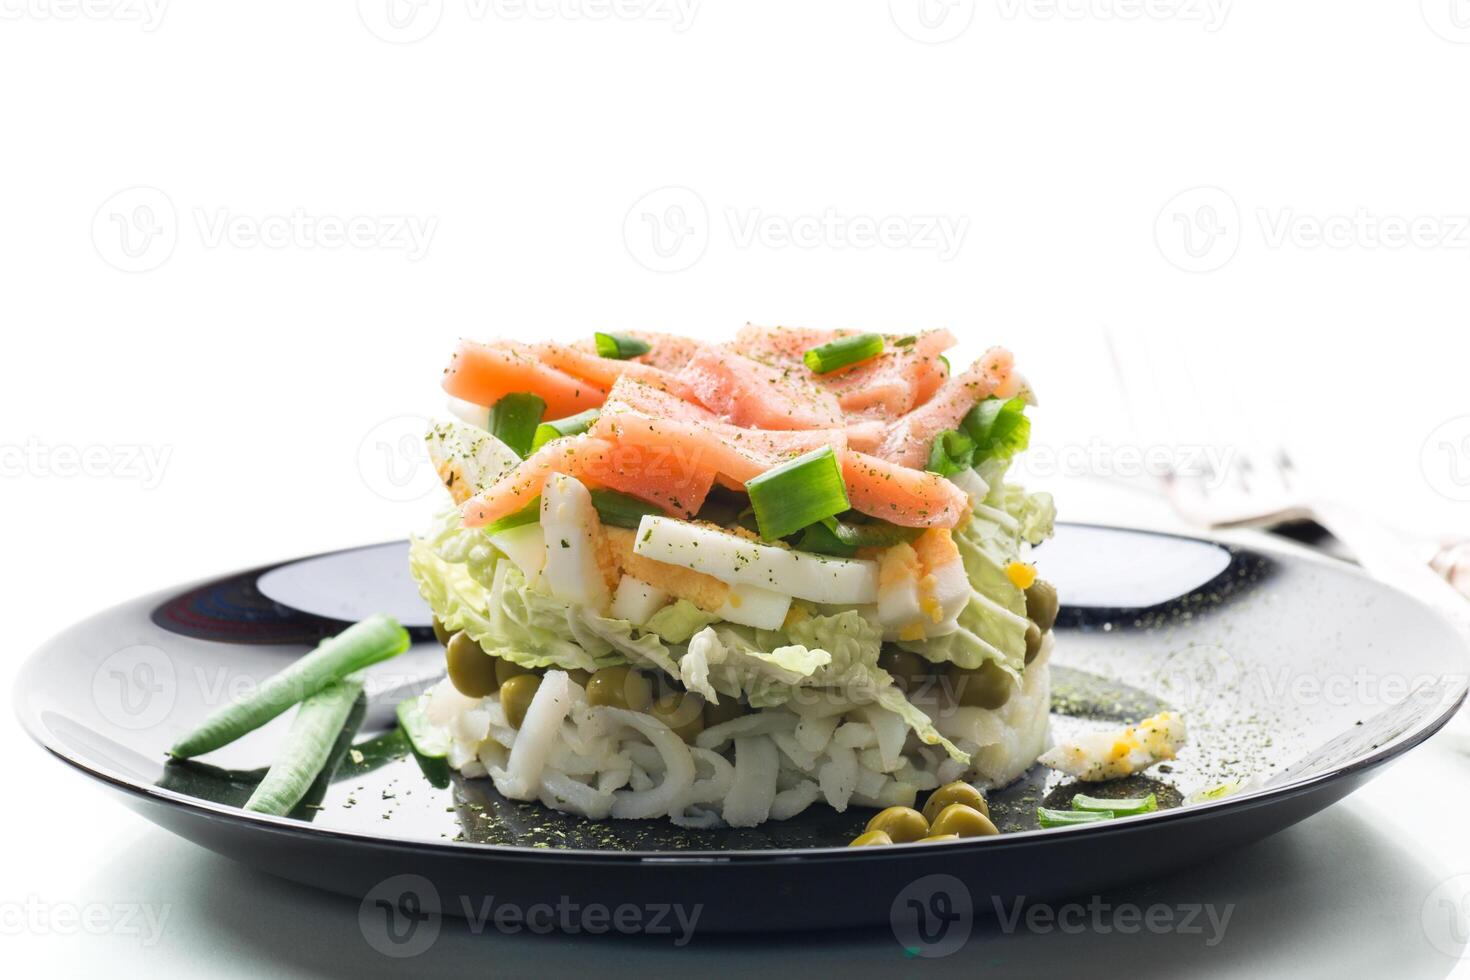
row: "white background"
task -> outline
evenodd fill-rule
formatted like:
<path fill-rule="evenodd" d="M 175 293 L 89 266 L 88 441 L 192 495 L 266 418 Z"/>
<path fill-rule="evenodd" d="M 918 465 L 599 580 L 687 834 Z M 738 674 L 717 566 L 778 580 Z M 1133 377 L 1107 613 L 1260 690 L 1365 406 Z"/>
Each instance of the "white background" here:
<path fill-rule="evenodd" d="M 1116 470 L 1122 447 L 1285 444 L 1311 479 L 1402 527 L 1424 534 L 1470 530 L 1466 294 L 1470 261 L 1464 98 L 1470 78 L 1470 6 L 1462 0 L 1264 3 L 1193 0 L 754 2 L 576 4 L 444 2 L 332 4 L 0 0 L 0 337 L 0 449 L 8 678 L 26 653 L 65 622 L 148 589 L 287 556 L 405 535 L 425 517 L 427 474 L 397 448 L 439 404 L 437 377 L 456 336 L 575 337 L 596 328 L 645 327 L 720 337 L 747 321 L 902 330 L 948 325 L 971 347 L 1009 345 L 1042 395 L 1036 443 Z M 27 975 L 109 974 L 390 972 L 358 946 L 354 905 L 262 878 L 152 829 L 26 743 L 7 713 L 0 726 L 12 748 L 0 816 L 0 909 L 145 902 L 172 908 L 161 943 L 2 924 L 0 956 Z M 1421 925 L 1421 908 L 1438 881 L 1470 869 L 1461 833 L 1467 782 L 1466 744 L 1446 735 L 1348 803 L 1199 876 L 1137 892 L 1241 902 L 1228 939 L 1214 950 L 1181 936 L 1154 939 L 1154 954 L 1119 936 L 1013 937 L 945 961 L 969 969 L 1077 968 L 1132 949 L 1130 968 L 1221 970 L 1450 971 Z M 1039 471 L 1032 483 L 1057 486 L 1066 518 L 1159 522 L 1163 511 L 1115 482 Z M 545 955 L 602 957 L 595 945 L 456 936 L 420 972 Z M 907 962 L 887 936 L 782 947 L 781 956 L 899 970 Z M 730 942 L 681 955 L 708 971 L 761 953 Z M 1132 379 L 1126 403 L 1110 368 L 1103 328 L 1112 329 Z M 623 943 L 626 961 L 655 954 Z"/>

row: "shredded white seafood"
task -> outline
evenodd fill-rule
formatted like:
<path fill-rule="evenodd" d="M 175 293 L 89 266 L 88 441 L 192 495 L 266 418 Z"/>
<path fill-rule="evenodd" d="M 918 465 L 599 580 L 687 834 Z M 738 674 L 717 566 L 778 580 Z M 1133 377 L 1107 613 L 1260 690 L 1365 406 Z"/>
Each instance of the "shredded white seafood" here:
<path fill-rule="evenodd" d="M 913 805 L 918 794 L 960 777 L 994 788 L 1017 779 L 1046 745 L 1049 698 L 1048 645 L 1041 654 L 1026 670 L 1021 687 L 1000 710 L 957 708 L 935 712 L 936 724 L 973 756 L 969 768 L 953 760 L 943 749 L 921 743 L 898 716 L 875 704 L 858 704 L 838 699 L 768 708 L 704 730 L 689 744 L 652 715 L 588 703 L 583 688 L 562 670 L 548 669 L 518 731 L 509 727 L 496 695 L 481 699 L 466 698 L 445 679 L 429 692 L 426 717 L 450 736 L 449 763 L 467 776 L 489 776 L 502 795 L 593 818 L 667 818 L 687 827 L 752 827 L 769 820 L 788 820 L 821 800 L 841 812 L 849 806 Z"/>

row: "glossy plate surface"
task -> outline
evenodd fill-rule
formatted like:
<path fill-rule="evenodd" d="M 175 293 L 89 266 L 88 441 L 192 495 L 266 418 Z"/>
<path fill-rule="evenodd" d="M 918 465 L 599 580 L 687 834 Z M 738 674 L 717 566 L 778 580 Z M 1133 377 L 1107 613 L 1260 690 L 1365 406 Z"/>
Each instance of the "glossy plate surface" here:
<path fill-rule="evenodd" d="M 702 930 L 815 928 L 887 922 L 926 875 L 955 875 L 973 896 L 1046 898 L 1086 893 L 1174 868 L 1273 833 L 1339 799 L 1386 762 L 1441 728 L 1465 697 L 1465 654 L 1452 629 L 1416 602 L 1340 564 L 1275 549 L 1249 550 L 1196 539 L 1112 528 L 1065 525 L 1036 553 L 1042 575 L 1055 582 L 1064 601 L 1053 668 L 1053 737 L 1134 721 L 1167 706 L 1186 714 L 1191 742 L 1175 763 L 1093 792 L 1102 795 L 1158 794 L 1161 812 L 1118 822 L 1058 830 L 1036 829 L 1037 805 L 1064 806 L 1082 786 L 1036 767 L 1022 782 L 990 796 L 1002 836 L 943 845 L 845 849 L 872 811 L 814 808 L 795 820 L 746 830 L 694 831 L 650 821 L 595 823 L 499 798 L 485 780 L 465 780 L 421 767 L 392 726 L 392 705 L 436 679 L 443 662 L 405 568 L 406 544 L 399 542 L 317 556 L 147 596 L 78 623 L 32 656 L 16 684 L 16 707 L 28 732 L 57 757 L 118 790 L 123 800 L 165 828 L 271 873 L 355 896 L 404 887 L 450 914 L 479 907 L 484 896 L 519 904 L 699 904 Z M 381 609 L 398 614 L 419 641 L 410 653 L 371 670 L 374 697 L 331 780 L 322 780 L 291 819 L 247 815 L 239 810 L 288 725 L 289 715 L 195 764 L 165 764 L 164 749 L 216 705 L 254 685 L 353 619 Z M 1228 783 L 1244 789 L 1223 799 L 1186 804 L 1195 793 Z"/>

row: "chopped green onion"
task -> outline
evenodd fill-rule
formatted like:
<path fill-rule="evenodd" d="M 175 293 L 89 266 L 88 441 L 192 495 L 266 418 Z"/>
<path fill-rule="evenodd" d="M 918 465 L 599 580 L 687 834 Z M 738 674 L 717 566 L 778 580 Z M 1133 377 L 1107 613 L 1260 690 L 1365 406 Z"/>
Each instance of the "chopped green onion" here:
<path fill-rule="evenodd" d="M 449 739 L 446 733 L 432 725 L 426 717 L 426 694 L 400 702 L 396 709 L 400 733 L 406 740 L 410 749 L 426 778 L 437 788 L 446 788 L 449 784 L 449 770 L 447 762 Z"/>
<path fill-rule="evenodd" d="M 605 358 L 625 360 L 648 353 L 651 348 L 646 341 L 626 335 L 598 332 L 593 335 L 598 355 Z"/>
<path fill-rule="evenodd" d="M 546 404 L 541 397 L 532 393 L 509 393 L 496 402 L 489 413 L 489 427 L 492 434 L 523 459 L 530 454 L 535 434 L 545 412 Z"/>
<path fill-rule="evenodd" d="M 1106 821 L 1115 818 L 1112 811 L 1073 811 L 1049 809 L 1038 807 L 1037 814 L 1039 823 L 1042 828 L 1060 827 Z"/>
<path fill-rule="evenodd" d="M 428 720 L 426 714 L 425 697 L 421 695 L 399 703 L 395 712 L 401 729 L 406 736 L 414 752 L 428 758 L 442 758 L 447 755 L 449 740 L 446 733 L 432 725 Z"/>
<path fill-rule="evenodd" d="M 741 513 L 747 509 L 748 501 L 743 493 L 714 484 L 696 516 L 697 520 L 725 527 L 735 524 Z"/>
<path fill-rule="evenodd" d="M 327 763 L 340 734 L 363 689 L 362 681 L 353 677 L 331 683 L 301 703 L 277 757 L 244 806 L 245 810 L 281 816 L 289 813 L 303 798 Z"/>
<path fill-rule="evenodd" d="M 857 552 L 857 546 L 842 542 L 831 526 L 836 520 L 813 523 L 805 528 L 795 545 L 798 550 L 837 557 L 852 558 Z"/>
<path fill-rule="evenodd" d="M 530 524 L 539 523 L 541 504 L 541 498 L 539 495 L 521 509 L 501 517 L 485 526 L 484 533 L 488 535 L 493 535 Z"/>
<path fill-rule="evenodd" d="M 876 547 L 887 547 L 900 543 L 909 543 L 921 535 L 925 529 L 899 526 L 880 520 L 875 520 L 861 523 L 845 521 L 835 518 L 830 518 L 821 522 L 843 544 L 853 548 Z"/>
<path fill-rule="evenodd" d="M 213 751 L 264 725 L 288 709 L 354 672 L 402 653 L 412 644 L 409 635 L 397 621 L 385 615 L 377 614 L 324 641 L 314 650 L 262 682 L 250 696 L 226 705 L 211 715 L 197 728 L 178 741 L 168 752 L 175 758 L 187 758 Z"/>
<path fill-rule="evenodd" d="M 1028 446 L 1030 433 L 1030 420 L 1024 415 L 1025 401 L 1019 397 L 1004 400 L 992 397 L 979 402 L 965 417 L 962 425 L 975 443 L 974 463 L 992 459 L 1007 459 Z"/>
<path fill-rule="evenodd" d="M 809 525 L 846 511 L 850 507 L 839 463 L 831 446 L 823 446 L 759 475 L 745 483 L 762 539 L 773 541 L 794 533 Z"/>
<path fill-rule="evenodd" d="M 609 489 L 591 489 L 590 493 L 591 499 L 602 523 L 616 527 L 636 529 L 645 515 L 664 515 L 663 510 L 638 498 Z"/>
<path fill-rule="evenodd" d="M 355 750 L 353 743 L 367 713 L 367 698 L 359 697 L 354 703 L 327 757 L 326 761 L 300 801 L 286 816 L 307 820 L 313 819 L 315 810 L 321 809 L 321 804 L 335 781 L 348 775 L 342 768 Z"/>
<path fill-rule="evenodd" d="M 868 333 L 843 337 L 826 344 L 807 350 L 802 357 L 806 366 L 815 373 L 824 374 L 868 360 L 881 354 L 884 349 L 884 341 L 881 335 Z"/>
<path fill-rule="evenodd" d="M 1072 798 L 1071 805 L 1074 811 L 1111 812 L 1114 816 L 1127 816 L 1157 811 L 1157 802 L 1155 794 L 1151 793 L 1144 797 L 1136 798 L 1104 799 L 1078 794 Z"/>
<path fill-rule="evenodd" d="M 600 414 L 599 409 L 590 409 L 578 414 L 547 422 L 543 422 L 537 427 L 531 448 L 533 452 L 555 439 L 584 433 L 596 422 Z"/>
<path fill-rule="evenodd" d="M 947 477 L 971 468 L 973 464 L 976 445 L 974 440 L 965 432 L 958 430 L 947 430 L 937 435 L 932 445 L 926 469 Z"/>
<path fill-rule="evenodd" d="M 895 341 L 894 346 L 900 348 L 910 346 L 916 343 L 917 337 L 913 335 L 907 335 Z"/>

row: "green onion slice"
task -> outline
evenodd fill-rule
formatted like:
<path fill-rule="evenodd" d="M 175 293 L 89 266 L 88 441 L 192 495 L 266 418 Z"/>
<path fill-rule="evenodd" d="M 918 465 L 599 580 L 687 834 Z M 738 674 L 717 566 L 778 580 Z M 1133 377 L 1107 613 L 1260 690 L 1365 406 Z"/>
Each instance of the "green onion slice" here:
<path fill-rule="evenodd" d="M 947 477 L 972 467 L 975 457 L 976 444 L 973 438 L 962 430 L 947 430 L 937 435 L 932 445 L 926 469 Z"/>
<path fill-rule="evenodd" d="M 844 544 L 855 548 L 872 547 L 887 547 L 900 543 L 909 543 L 916 539 L 924 532 L 924 528 L 914 528 L 899 526 L 880 520 L 862 523 L 850 522 L 832 518 L 821 522 Z"/>
<path fill-rule="evenodd" d="M 836 557 L 847 558 L 854 557 L 858 549 L 855 545 L 844 543 L 830 526 L 835 520 L 829 520 L 812 524 L 805 528 L 796 544 L 797 550 Z"/>
<path fill-rule="evenodd" d="M 627 335 L 598 332 L 593 335 L 598 355 L 605 358 L 625 360 L 647 353 L 652 349 L 647 342 Z"/>
<path fill-rule="evenodd" d="M 423 757 L 433 759 L 446 757 L 449 745 L 448 735 L 428 722 L 426 714 L 425 696 L 421 695 L 399 703 L 396 710 L 399 727 L 407 738 L 414 753 Z"/>
<path fill-rule="evenodd" d="M 333 683 L 311 695 L 302 702 L 273 763 L 244 806 L 245 810 L 275 815 L 286 815 L 300 803 L 328 762 L 355 703 L 364 691 L 362 681 L 354 676 Z"/>
<path fill-rule="evenodd" d="M 508 394 L 497 401 L 489 412 L 489 427 L 492 434 L 522 458 L 530 454 L 536 432 L 545 412 L 546 403 L 540 396 L 525 392 Z"/>
<path fill-rule="evenodd" d="M 1151 793 L 1144 797 L 1136 798 L 1104 799 L 1078 794 L 1072 798 L 1071 805 L 1074 811 L 1095 812 L 1110 812 L 1115 816 L 1127 816 L 1157 811 L 1157 802 L 1155 794 Z"/>
<path fill-rule="evenodd" d="M 531 446 L 533 452 L 555 439 L 584 433 L 596 422 L 600 414 L 599 409 L 590 409 L 578 414 L 538 424 Z"/>
<path fill-rule="evenodd" d="M 1004 400 L 992 397 L 979 402 L 966 416 L 962 425 L 975 444 L 974 462 L 978 463 L 990 459 L 1007 459 L 1028 446 L 1030 434 L 1030 420 L 1024 415 L 1025 401 L 1019 397 Z"/>
<path fill-rule="evenodd" d="M 1060 827 L 1106 821 L 1114 818 L 1114 813 L 1110 811 L 1074 811 L 1049 809 L 1038 807 L 1037 814 L 1039 823 L 1042 828 Z"/>
<path fill-rule="evenodd" d="M 539 523 L 541 504 L 541 498 L 538 494 L 531 502 L 521 509 L 501 517 L 485 526 L 484 531 L 487 535 L 493 535 L 516 528 L 531 524 Z"/>
<path fill-rule="evenodd" d="M 846 511 L 850 507 L 838 459 L 831 446 L 824 446 L 774 468 L 745 483 L 761 538 L 773 541 L 794 533 L 810 525 Z"/>
<path fill-rule="evenodd" d="M 843 337 L 826 344 L 808 350 L 803 354 L 803 359 L 808 368 L 818 374 L 824 374 L 868 360 L 881 354 L 884 349 L 884 341 L 881 335 L 868 333 Z"/>
<path fill-rule="evenodd" d="M 410 636 L 396 620 L 383 614 L 376 614 L 321 642 L 313 651 L 260 683 L 248 696 L 222 706 L 176 743 L 168 752 L 176 758 L 189 758 L 213 751 L 264 725 L 288 709 L 357 671 L 406 651 L 411 645 Z"/>
<path fill-rule="evenodd" d="M 591 489 L 590 494 L 594 506 L 603 524 L 623 528 L 637 529 L 644 515 L 664 515 L 664 510 L 633 496 L 609 489 Z"/>

